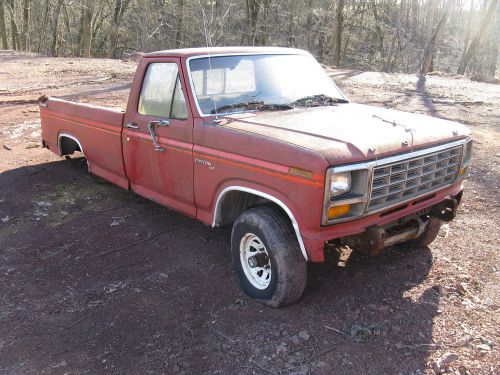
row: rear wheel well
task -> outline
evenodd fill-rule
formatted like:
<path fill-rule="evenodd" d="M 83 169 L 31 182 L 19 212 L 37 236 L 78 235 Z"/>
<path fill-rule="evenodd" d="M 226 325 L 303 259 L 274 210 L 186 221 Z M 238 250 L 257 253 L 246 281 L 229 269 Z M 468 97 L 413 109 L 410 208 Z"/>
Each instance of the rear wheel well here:
<path fill-rule="evenodd" d="M 79 142 L 72 138 L 65 136 L 61 136 L 59 140 L 59 151 L 61 156 L 74 154 L 73 153 L 76 151 L 83 152 L 79 143 Z"/>

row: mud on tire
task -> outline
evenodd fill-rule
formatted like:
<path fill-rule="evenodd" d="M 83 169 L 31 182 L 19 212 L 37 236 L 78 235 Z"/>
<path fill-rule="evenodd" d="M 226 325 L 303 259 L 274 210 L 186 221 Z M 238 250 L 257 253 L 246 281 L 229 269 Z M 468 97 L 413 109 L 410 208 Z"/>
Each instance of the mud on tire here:
<path fill-rule="evenodd" d="M 307 270 L 306 261 L 302 254 L 296 237 L 289 220 L 277 208 L 266 206 L 259 206 L 246 211 L 237 218 L 233 225 L 231 240 L 231 246 L 233 266 L 237 274 L 242 288 L 247 295 L 269 306 L 278 307 L 290 304 L 298 300 L 304 291 L 307 279 Z"/>

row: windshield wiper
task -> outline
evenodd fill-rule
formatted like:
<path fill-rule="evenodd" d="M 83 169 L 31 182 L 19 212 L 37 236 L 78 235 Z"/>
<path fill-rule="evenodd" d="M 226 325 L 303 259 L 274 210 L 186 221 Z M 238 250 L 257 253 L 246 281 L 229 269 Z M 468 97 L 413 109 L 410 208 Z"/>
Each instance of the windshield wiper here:
<path fill-rule="evenodd" d="M 261 101 L 248 101 L 246 102 L 242 102 L 231 104 L 224 105 L 210 111 L 213 114 L 230 109 L 244 108 L 252 110 L 265 111 L 281 110 L 294 109 L 290 104 L 268 104 Z"/>
<path fill-rule="evenodd" d="M 211 114 L 222 113 L 227 110 L 232 110 L 240 108 L 244 108 L 248 110 L 267 111 L 287 110 L 303 106 L 308 107 L 329 106 L 341 103 L 349 103 L 347 99 L 330 97 L 323 94 L 319 94 L 301 98 L 289 103 L 266 103 L 263 101 L 254 100 L 223 105 L 224 106 L 217 107 L 211 110 Z"/>
<path fill-rule="evenodd" d="M 293 107 L 303 106 L 308 107 L 329 106 L 337 104 L 345 103 L 349 103 L 349 101 L 345 99 L 341 98 L 336 98 L 332 97 L 322 94 L 307 96 L 296 100 L 288 104 Z"/>

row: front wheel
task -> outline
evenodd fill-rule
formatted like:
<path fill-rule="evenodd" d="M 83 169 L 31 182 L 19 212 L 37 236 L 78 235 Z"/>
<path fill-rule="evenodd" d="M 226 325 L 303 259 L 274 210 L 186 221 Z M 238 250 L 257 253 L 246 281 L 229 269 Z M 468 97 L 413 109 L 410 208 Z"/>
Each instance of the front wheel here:
<path fill-rule="evenodd" d="M 422 234 L 416 238 L 413 239 L 406 242 L 403 242 L 400 246 L 410 249 L 424 248 L 432 243 L 437 237 L 443 222 L 441 220 L 434 217 L 430 217 L 426 227 Z"/>
<path fill-rule="evenodd" d="M 278 307 L 293 303 L 299 299 L 305 288 L 307 277 L 307 271 L 306 262 L 301 252 L 290 222 L 278 209 L 266 206 L 251 208 L 239 216 L 233 225 L 231 242 L 233 266 L 238 276 L 242 288 L 247 295 L 269 306 Z"/>

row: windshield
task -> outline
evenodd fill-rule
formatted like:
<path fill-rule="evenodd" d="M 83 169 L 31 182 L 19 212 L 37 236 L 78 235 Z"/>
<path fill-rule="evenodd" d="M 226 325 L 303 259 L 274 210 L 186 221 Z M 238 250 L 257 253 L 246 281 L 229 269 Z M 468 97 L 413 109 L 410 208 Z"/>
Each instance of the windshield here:
<path fill-rule="evenodd" d="M 224 56 L 196 58 L 189 61 L 189 68 L 197 102 L 202 115 L 208 115 L 216 113 L 232 113 L 258 109 L 292 109 L 292 104 L 311 97 L 321 97 L 330 98 L 329 103 L 339 102 L 345 102 L 345 98 L 317 61 L 311 55 L 274 55 L 256 55 Z M 333 105 L 328 103 L 323 100 L 323 105 Z"/>

